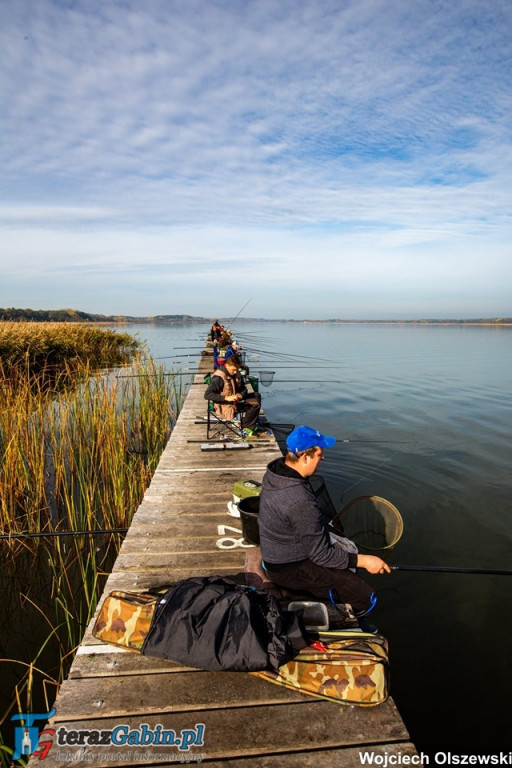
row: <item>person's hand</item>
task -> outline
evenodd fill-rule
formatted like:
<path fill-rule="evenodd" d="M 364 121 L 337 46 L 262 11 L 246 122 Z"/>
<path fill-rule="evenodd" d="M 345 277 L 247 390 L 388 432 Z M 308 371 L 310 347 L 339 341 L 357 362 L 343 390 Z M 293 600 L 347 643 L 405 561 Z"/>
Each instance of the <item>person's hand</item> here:
<path fill-rule="evenodd" d="M 233 394 L 235 395 L 228 395 L 225 397 L 225 401 L 229 403 L 236 402 L 240 399 L 240 396 L 237 394 Z"/>
<path fill-rule="evenodd" d="M 377 556 L 357 554 L 357 567 L 366 569 L 369 573 L 378 574 L 390 573 L 391 570 L 387 563 Z"/>

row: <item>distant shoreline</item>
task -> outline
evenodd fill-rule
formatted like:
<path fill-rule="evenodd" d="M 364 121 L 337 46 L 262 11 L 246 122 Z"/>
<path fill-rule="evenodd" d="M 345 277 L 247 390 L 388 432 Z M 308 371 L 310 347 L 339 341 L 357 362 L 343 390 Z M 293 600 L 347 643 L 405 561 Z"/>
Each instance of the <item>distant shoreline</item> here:
<path fill-rule="evenodd" d="M 146 316 L 108 315 L 89 313 L 72 309 L 46 310 L 18 309 L 12 308 L 4 309 L 0 308 L 0 322 L 63 322 L 86 323 L 125 324 L 133 323 L 142 324 L 207 324 L 212 322 L 214 318 L 209 318 L 186 315 L 168 315 Z M 512 317 L 452 319 L 412 319 L 400 320 L 394 319 L 382 320 L 358 319 L 354 320 L 348 319 L 277 319 L 236 317 L 236 324 L 261 322 L 276 323 L 346 325 L 364 324 L 381 325 L 438 325 L 447 326 L 462 325 L 504 327 L 512 326 Z M 233 320 L 220 317 L 219 320 L 228 327 Z"/>

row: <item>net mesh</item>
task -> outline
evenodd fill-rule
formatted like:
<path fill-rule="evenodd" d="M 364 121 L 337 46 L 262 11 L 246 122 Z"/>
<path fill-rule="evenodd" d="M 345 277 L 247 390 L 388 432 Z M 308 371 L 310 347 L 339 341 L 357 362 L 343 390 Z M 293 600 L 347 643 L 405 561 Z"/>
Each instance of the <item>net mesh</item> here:
<path fill-rule="evenodd" d="M 403 521 L 399 512 L 392 503 L 378 496 L 365 496 L 355 498 L 345 505 L 333 521 L 335 529 L 356 543 L 358 548 L 372 551 L 391 549 L 401 538 L 403 531 Z"/>
<path fill-rule="evenodd" d="M 262 385 L 266 387 L 270 386 L 273 382 L 275 373 L 275 371 L 261 370 L 259 372 L 259 379 Z"/>

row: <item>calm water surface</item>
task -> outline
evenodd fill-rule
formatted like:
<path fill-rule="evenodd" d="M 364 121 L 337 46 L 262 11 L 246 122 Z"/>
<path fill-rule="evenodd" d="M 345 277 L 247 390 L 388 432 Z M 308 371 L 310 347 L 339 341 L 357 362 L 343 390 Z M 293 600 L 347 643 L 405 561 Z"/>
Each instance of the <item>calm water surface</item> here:
<path fill-rule="evenodd" d="M 260 370 L 275 370 L 273 385 L 260 388 L 267 417 L 276 423 L 306 423 L 341 439 L 320 468 L 336 506 L 360 495 L 377 494 L 395 503 L 404 518 L 405 534 L 387 560 L 392 564 L 405 564 L 512 569 L 512 548 L 510 488 L 512 457 L 512 329 L 495 327 L 257 323 L 237 322 L 232 329 L 247 351 L 252 374 Z M 395 573 L 386 577 L 371 577 L 380 597 L 375 619 L 390 642 L 393 696 L 419 750 L 486 753 L 512 748 L 508 719 L 512 680 L 510 657 L 512 577 L 504 576 L 428 573 Z M 129 326 L 147 340 L 152 355 L 166 358 L 166 365 L 195 368 L 207 326 Z M 190 358 L 172 356 L 193 354 Z"/>

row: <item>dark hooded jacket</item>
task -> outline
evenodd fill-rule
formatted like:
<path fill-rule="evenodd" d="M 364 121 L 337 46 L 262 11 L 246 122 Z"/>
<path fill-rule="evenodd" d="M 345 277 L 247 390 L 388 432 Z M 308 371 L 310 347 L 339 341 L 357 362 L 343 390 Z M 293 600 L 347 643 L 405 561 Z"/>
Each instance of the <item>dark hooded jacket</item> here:
<path fill-rule="evenodd" d="M 292 468 L 285 464 L 284 458 L 279 458 L 269 464 L 263 479 L 259 510 L 259 525 L 260 543 L 263 561 L 270 566 L 309 560 L 323 567 L 346 569 L 356 565 L 357 556 L 348 553 L 331 542 L 325 518 L 320 509 L 310 483 Z"/>

